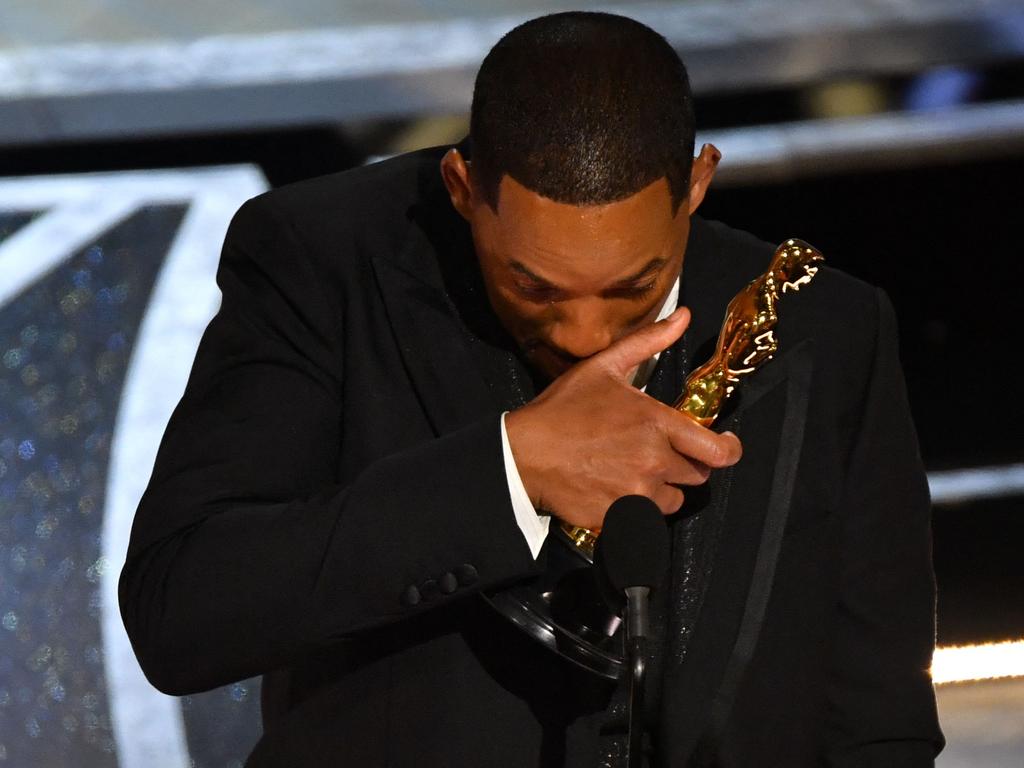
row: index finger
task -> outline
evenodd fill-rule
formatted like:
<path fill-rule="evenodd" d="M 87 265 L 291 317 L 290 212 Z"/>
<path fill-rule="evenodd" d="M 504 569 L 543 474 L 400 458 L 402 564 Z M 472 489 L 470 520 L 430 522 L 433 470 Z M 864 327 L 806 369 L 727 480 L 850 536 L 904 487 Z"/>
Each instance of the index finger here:
<path fill-rule="evenodd" d="M 669 316 L 662 320 L 650 324 L 623 336 L 593 358 L 601 360 L 606 369 L 618 378 L 631 378 L 636 369 L 640 364 L 669 347 L 682 335 L 689 323 L 690 313 L 687 307 L 677 307 Z"/>
<path fill-rule="evenodd" d="M 721 468 L 733 465 L 739 461 L 742 455 L 742 445 L 738 437 L 730 431 L 718 433 L 699 424 L 686 414 L 668 407 L 663 422 L 663 427 L 672 447 L 677 453 L 701 462 L 712 468 Z"/>

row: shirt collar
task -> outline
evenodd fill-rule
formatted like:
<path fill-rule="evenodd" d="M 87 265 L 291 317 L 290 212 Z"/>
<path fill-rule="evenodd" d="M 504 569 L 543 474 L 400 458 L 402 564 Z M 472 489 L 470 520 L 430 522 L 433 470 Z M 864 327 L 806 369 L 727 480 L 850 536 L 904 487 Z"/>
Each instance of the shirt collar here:
<path fill-rule="evenodd" d="M 644 391 L 660 355 L 660 351 L 641 364 L 634 375 L 632 385 Z M 665 319 L 676 309 L 678 302 L 681 278 L 677 277 L 664 302 L 656 318 L 655 322 Z"/>

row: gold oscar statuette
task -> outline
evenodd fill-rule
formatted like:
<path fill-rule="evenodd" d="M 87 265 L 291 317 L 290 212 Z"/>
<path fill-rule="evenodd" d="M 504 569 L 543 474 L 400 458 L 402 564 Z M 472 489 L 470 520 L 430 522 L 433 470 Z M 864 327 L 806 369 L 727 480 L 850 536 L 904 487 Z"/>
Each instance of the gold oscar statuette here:
<path fill-rule="evenodd" d="M 713 356 L 688 376 L 682 394 L 673 406 L 703 426 L 710 426 L 718 416 L 726 400 L 734 390 L 741 377 L 749 374 L 772 357 L 779 345 L 773 330 L 778 321 L 777 305 L 780 297 L 788 291 L 797 291 L 812 280 L 824 258 L 817 250 L 802 240 L 788 239 L 776 249 L 767 271 L 752 281 L 730 301 Z M 562 530 L 581 552 L 592 559 L 598 532 L 585 528 L 562 523 Z"/>

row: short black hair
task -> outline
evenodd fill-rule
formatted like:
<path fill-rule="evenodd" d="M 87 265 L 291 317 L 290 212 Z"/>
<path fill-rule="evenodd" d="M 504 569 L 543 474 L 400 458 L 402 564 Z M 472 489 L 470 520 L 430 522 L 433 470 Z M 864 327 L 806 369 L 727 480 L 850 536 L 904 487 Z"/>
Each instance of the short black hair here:
<path fill-rule="evenodd" d="M 670 44 L 659 33 L 628 17 L 598 12 L 566 12 L 538 17 L 517 26 L 500 39 L 483 60 L 476 78 L 471 111 L 470 148 L 474 175 L 489 205 L 497 211 L 499 184 L 505 173 L 530 190 L 555 201 L 579 205 L 607 203 L 625 199 L 661 177 L 667 177 L 674 212 L 688 193 L 695 129 L 691 89 L 685 65 Z"/>

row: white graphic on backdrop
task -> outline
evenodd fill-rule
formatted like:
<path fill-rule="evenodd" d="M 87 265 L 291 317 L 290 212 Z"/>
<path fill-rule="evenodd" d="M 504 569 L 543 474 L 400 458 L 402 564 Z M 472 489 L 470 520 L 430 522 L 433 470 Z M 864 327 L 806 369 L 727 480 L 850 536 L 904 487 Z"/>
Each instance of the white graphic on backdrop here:
<path fill-rule="evenodd" d="M 117 581 L 125 559 L 133 515 L 150 475 L 158 444 L 171 413 L 180 398 L 201 334 L 220 303 L 215 274 L 224 235 L 231 216 L 244 201 L 267 188 L 266 181 L 255 167 L 233 167 L 0 179 L 0 211 L 46 211 L 0 243 L 0 306 L 7 302 L 144 205 L 183 203 L 189 206 L 161 268 L 139 330 L 124 385 L 112 441 L 102 532 L 102 627 L 108 700 L 120 766 L 124 768 L 188 768 L 190 763 L 179 699 L 158 693 L 145 678 L 135 658 L 121 620 L 117 599 Z"/>

